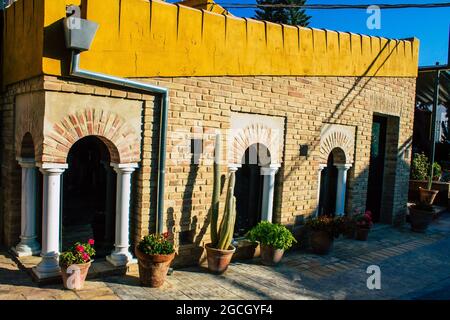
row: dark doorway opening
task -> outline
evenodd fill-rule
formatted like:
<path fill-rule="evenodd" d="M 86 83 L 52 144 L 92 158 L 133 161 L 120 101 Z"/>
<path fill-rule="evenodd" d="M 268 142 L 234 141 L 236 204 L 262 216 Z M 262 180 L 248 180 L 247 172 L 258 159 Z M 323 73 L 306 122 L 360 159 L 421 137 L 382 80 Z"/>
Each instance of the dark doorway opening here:
<path fill-rule="evenodd" d="M 327 160 L 327 166 L 322 170 L 321 175 L 321 183 L 319 203 L 319 215 L 335 215 L 336 204 L 337 182 L 338 171 L 334 164 L 334 159 L 333 152 L 331 152 Z"/>
<path fill-rule="evenodd" d="M 236 220 L 234 237 L 241 237 L 253 227 L 261 220 L 261 215 L 263 188 L 264 177 L 261 173 L 261 167 L 270 164 L 270 155 L 268 150 L 263 144 L 252 144 L 246 151 L 242 160 L 242 167 L 237 170 L 236 175 L 236 181 L 234 193 L 236 200 Z"/>
<path fill-rule="evenodd" d="M 109 254 L 113 247 L 115 204 L 106 202 L 115 200 L 115 186 L 110 185 L 116 181 L 107 177 L 114 173 L 110 165 L 109 150 L 101 140 L 94 136 L 88 136 L 75 143 L 70 150 L 67 161 L 68 167 L 63 177 L 62 236 L 62 250 L 65 250 L 75 242 L 85 242 L 91 238 L 96 240 L 95 247 L 98 257 L 103 257 Z"/>
<path fill-rule="evenodd" d="M 383 191 L 384 173 L 386 150 L 386 138 L 387 118 L 385 117 L 375 115 L 373 119 L 371 145 L 369 171 L 367 197 L 366 206 L 366 210 L 371 210 L 374 222 L 380 222 L 382 203 Z"/>

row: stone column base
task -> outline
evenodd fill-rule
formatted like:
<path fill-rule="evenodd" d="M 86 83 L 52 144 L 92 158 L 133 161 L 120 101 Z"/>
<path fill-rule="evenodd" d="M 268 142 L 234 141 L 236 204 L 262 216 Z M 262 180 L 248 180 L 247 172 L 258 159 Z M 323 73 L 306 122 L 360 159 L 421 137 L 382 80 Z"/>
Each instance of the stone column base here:
<path fill-rule="evenodd" d="M 116 267 L 122 266 L 126 266 L 130 264 L 135 264 L 137 263 L 137 259 L 133 258 L 132 254 L 129 252 L 125 254 L 121 253 L 113 253 L 105 258 L 111 264 Z"/>
<path fill-rule="evenodd" d="M 34 244 L 20 244 L 20 243 L 14 247 L 11 248 L 11 251 L 18 257 L 22 257 L 38 255 L 41 253 L 40 246 L 36 241 Z"/>

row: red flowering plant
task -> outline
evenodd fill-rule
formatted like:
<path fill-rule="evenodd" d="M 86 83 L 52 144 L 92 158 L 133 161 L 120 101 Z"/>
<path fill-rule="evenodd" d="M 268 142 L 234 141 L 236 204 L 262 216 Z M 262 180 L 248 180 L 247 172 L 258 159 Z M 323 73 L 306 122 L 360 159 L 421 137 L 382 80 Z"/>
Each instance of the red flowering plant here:
<path fill-rule="evenodd" d="M 372 214 L 371 212 L 367 210 L 365 213 L 358 214 L 354 216 L 354 220 L 356 224 L 357 227 L 361 228 L 370 229 L 373 225 L 372 218 Z"/>
<path fill-rule="evenodd" d="M 168 232 L 161 234 L 151 234 L 143 237 L 143 238 L 138 245 L 138 249 L 143 253 L 149 255 L 166 255 L 171 254 L 175 251 L 174 248 L 173 243 L 168 240 L 169 236 Z"/>
<path fill-rule="evenodd" d="M 89 239 L 87 243 L 82 243 L 78 242 L 76 243 L 66 251 L 61 253 L 59 259 L 60 265 L 63 267 L 68 267 L 74 264 L 82 264 L 90 262 L 95 255 L 95 250 L 93 247 L 95 243 L 93 239 Z"/>

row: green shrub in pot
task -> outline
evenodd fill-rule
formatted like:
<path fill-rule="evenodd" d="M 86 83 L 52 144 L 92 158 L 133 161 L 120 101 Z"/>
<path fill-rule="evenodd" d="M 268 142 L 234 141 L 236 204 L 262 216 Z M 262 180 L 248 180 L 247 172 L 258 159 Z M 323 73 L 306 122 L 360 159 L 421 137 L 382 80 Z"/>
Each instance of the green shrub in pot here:
<path fill-rule="evenodd" d="M 295 242 L 297 242 L 292 233 L 284 226 L 279 224 L 275 224 L 267 221 L 261 221 L 246 234 L 247 239 L 253 242 L 259 242 L 261 246 L 261 255 L 262 263 L 266 265 L 274 265 L 280 262 L 285 250 L 289 249 Z"/>

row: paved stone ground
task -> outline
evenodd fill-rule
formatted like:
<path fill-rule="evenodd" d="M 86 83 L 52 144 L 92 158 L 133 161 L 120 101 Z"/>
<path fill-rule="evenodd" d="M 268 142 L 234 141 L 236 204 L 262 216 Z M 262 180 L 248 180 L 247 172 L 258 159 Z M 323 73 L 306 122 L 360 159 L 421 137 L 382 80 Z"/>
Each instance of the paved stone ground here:
<path fill-rule="evenodd" d="M 53 285 L 40 288 L 33 283 L 25 271 L 21 271 L 6 253 L 0 253 L 0 299 L 176 299 L 376 299 L 450 299 L 450 213 L 445 213 L 435 221 L 426 234 L 419 234 L 409 231 L 408 225 L 400 229 L 379 225 L 372 230 L 367 242 L 344 239 L 336 241 L 333 251 L 327 256 L 320 256 L 300 251 L 288 252 L 278 267 L 263 267 L 257 259 L 246 262 L 233 263 L 224 275 L 218 276 L 210 274 L 200 267 L 195 267 L 175 270 L 161 289 L 139 287 L 138 275 L 135 271 L 123 276 L 113 276 L 87 281 L 85 289 L 77 292 L 63 290 L 60 285 Z M 367 275 L 366 270 L 369 265 L 378 265 L 381 270 L 381 290 L 369 290 L 366 285 Z"/>

